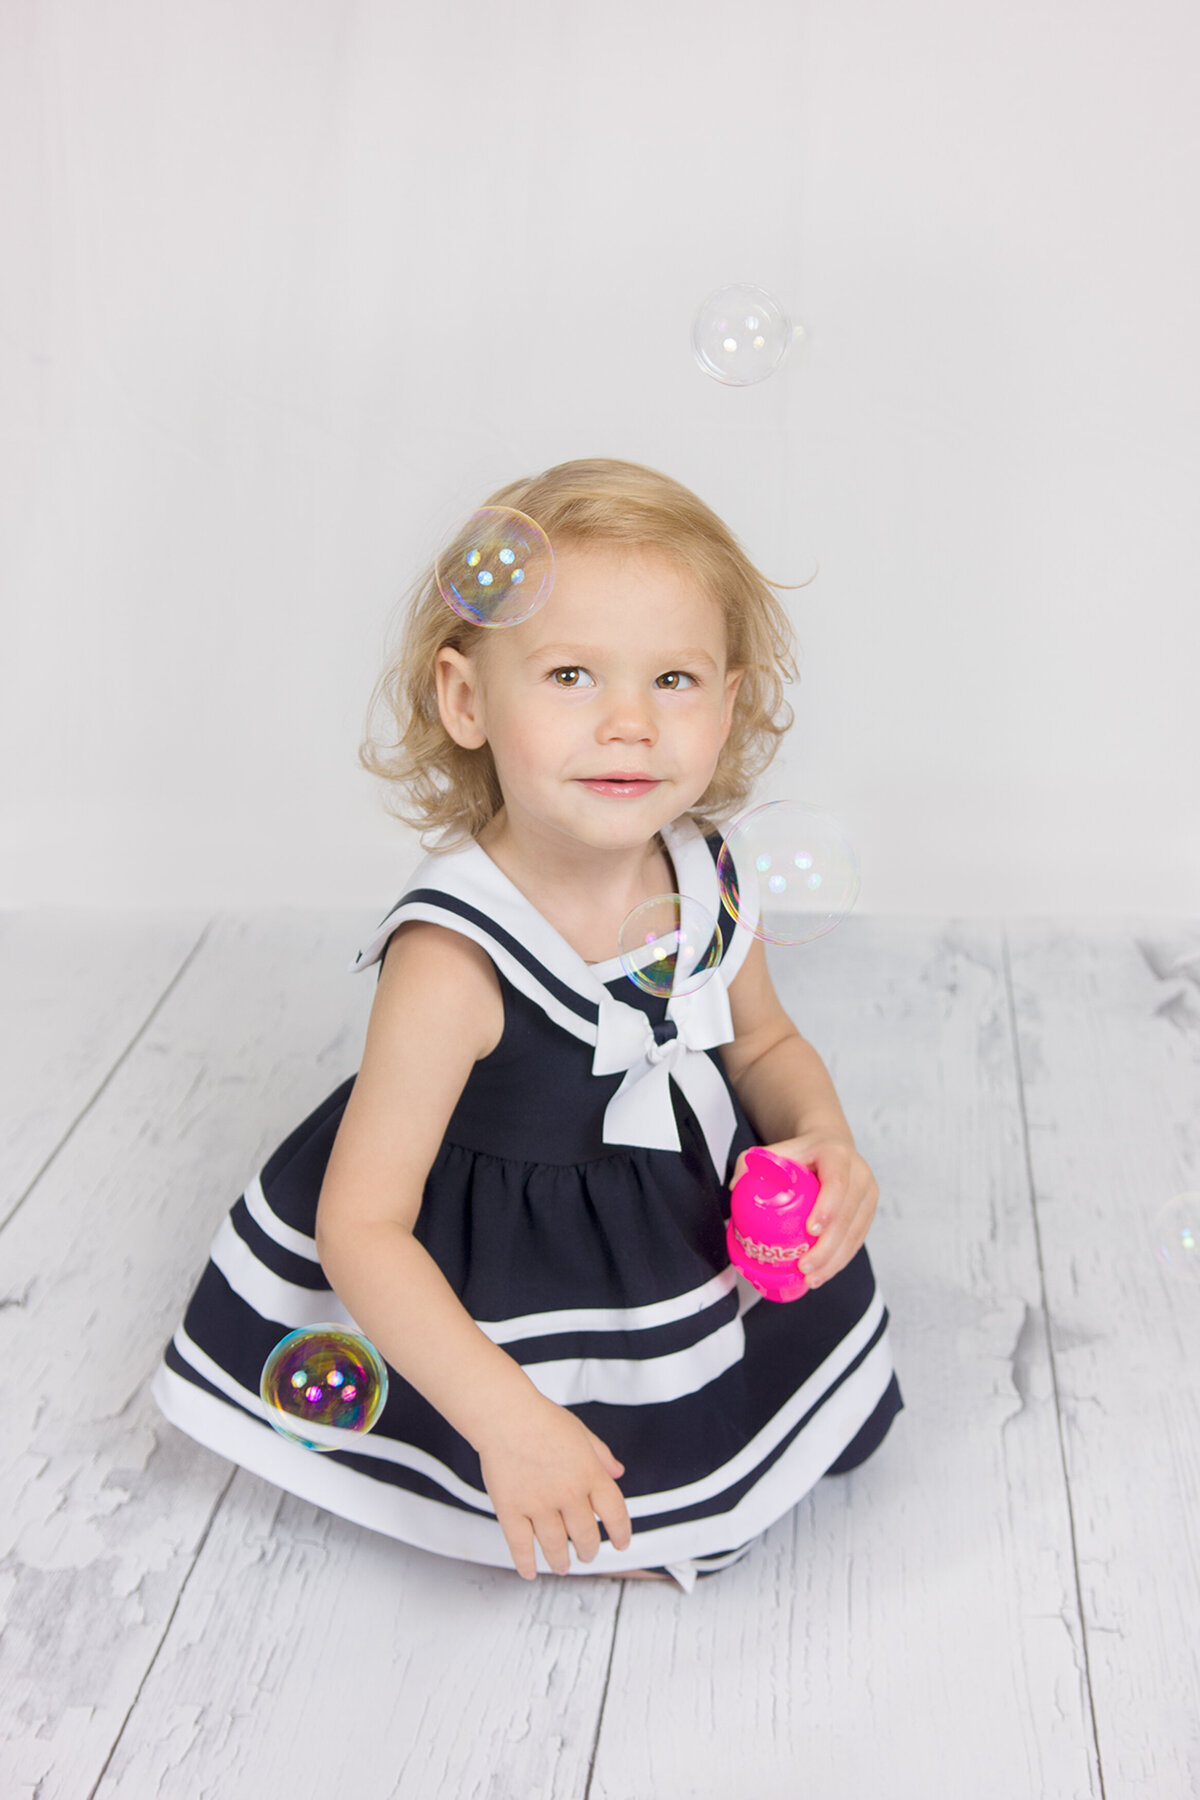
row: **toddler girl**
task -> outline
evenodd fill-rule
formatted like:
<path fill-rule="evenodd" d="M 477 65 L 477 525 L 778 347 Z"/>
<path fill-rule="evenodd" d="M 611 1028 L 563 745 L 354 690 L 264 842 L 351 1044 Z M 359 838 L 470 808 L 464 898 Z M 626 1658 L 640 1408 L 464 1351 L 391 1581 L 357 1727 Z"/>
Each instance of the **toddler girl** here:
<path fill-rule="evenodd" d="M 431 573 L 417 591 L 400 656 L 377 690 L 392 728 L 362 759 L 395 784 L 399 811 L 441 837 L 353 965 L 379 969 L 361 1068 L 286 1139 L 230 1213 L 155 1383 L 165 1415 L 202 1442 L 298 1495 L 429 1551 L 534 1573 L 613 1574 L 669 1570 L 683 1585 L 736 1559 L 827 1472 L 847 1470 L 873 1451 L 900 1407 L 881 1302 L 863 1244 L 878 1196 L 821 1060 L 781 1009 L 760 942 L 721 909 L 715 866 L 719 829 L 740 809 L 790 719 L 781 682 L 791 671 L 787 616 L 728 530 L 688 489 L 637 464 L 600 460 L 568 463 L 503 489 L 487 503 L 521 510 L 549 535 L 557 563 L 548 603 L 518 626 L 485 630 L 449 610 Z M 257 1395 L 260 1370 L 273 1345 L 293 1328 L 331 1319 L 355 1323 L 394 1371 L 378 1425 L 349 1450 L 317 1455 L 273 1432 Z M 756 1142 L 814 1169 L 821 1184 L 805 1297 L 785 1305 L 764 1301 L 728 1264 L 728 1186 Z M 616 951 L 620 924 L 638 903 L 671 891 L 693 897 L 720 921 L 724 958 L 705 986 L 668 999 L 643 992 L 625 977 Z"/>

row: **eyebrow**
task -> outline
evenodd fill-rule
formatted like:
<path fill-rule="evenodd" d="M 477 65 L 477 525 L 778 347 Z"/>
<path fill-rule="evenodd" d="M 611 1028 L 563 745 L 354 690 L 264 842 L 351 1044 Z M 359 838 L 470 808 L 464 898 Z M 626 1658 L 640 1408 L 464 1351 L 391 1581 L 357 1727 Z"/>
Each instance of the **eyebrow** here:
<path fill-rule="evenodd" d="M 603 657 L 604 653 L 603 647 L 564 643 L 551 643 L 533 651 L 524 659 L 528 663 L 550 659 L 558 660 L 570 667 Z M 668 670 L 687 664 L 703 663 L 715 671 L 719 667 L 708 651 L 699 647 L 685 647 L 675 650 L 662 663 L 662 668 Z"/>

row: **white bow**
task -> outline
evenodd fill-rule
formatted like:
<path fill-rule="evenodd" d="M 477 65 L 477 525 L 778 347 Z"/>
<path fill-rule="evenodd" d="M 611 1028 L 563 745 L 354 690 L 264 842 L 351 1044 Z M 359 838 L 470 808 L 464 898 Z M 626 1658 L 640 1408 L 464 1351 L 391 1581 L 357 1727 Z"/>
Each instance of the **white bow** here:
<path fill-rule="evenodd" d="M 625 1070 L 625 1078 L 606 1108 L 603 1131 L 604 1142 L 679 1151 L 680 1143 L 670 1095 L 670 1081 L 673 1077 L 697 1115 L 719 1180 L 724 1180 L 730 1145 L 735 1131 L 735 1113 L 725 1080 L 705 1051 L 734 1039 L 727 990 L 716 975 L 696 992 L 669 1000 L 666 1012 L 677 1033 L 661 1042 L 644 1013 L 605 992 L 600 1002 L 597 1045 L 592 1067 L 595 1075 L 609 1075 Z"/>

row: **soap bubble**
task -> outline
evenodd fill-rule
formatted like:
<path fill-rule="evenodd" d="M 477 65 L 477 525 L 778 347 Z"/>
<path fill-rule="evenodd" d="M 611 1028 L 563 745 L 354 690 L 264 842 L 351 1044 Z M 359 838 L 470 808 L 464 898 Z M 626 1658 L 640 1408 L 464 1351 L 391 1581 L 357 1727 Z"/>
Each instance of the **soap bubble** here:
<path fill-rule="evenodd" d="M 1161 1207 L 1155 1219 L 1155 1234 L 1158 1257 L 1169 1269 L 1194 1281 L 1200 1281 L 1200 1192 L 1188 1192 L 1176 1196 Z"/>
<path fill-rule="evenodd" d="M 547 535 L 531 518 L 517 510 L 504 507 L 484 507 L 453 531 L 438 553 L 435 564 L 436 583 L 444 600 L 459 616 L 481 626 L 506 627 L 524 622 L 546 602 L 554 582 L 554 555 Z"/>
<path fill-rule="evenodd" d="M 706 299 L 695 319 L 692 332 L 693 350 L 702 370 L 725 385 L 749 386 L 771 375 L 783 359 L 793 336 L 792 328 L 781 302 L 767 291 L 752 285 L 738 284 L 716 290 Z"/>
<path fill-rule="evenodd" d="M 796 945 L 813 940 L 834 928 L 853 907 L 860 887 L 856 854 L 838 821 L 825 812 L 799 802 L 775 801 L 756 807 L 736 820 L 725 836 L 718 859 L 718 874 L 723 903 L 736 920 L 767 944 Z"/>
<path fill-rule="evenodd" d="M 338 1324 L 320 1324 L 292 1331 L 275 1346 L 264 1365 L 260 1381 L 260 1395 L 267 1409 L 268 1422 L 285 1438 L 322 1452 L 339 1446 L 304 1434 L 304 1427 L 331 1428 L 351 1433 L 366 1433 L 376 1423 L 387 1397 L 388 1381 L 386 1366 L 368 1340 L 355 1330 Z"/>
<path fill-rule="evenodd" d="M 621 965 L 627 977 L 644 992 L 661 997 L 677 997 L 693 992 L 709 980 L 721 960 L 722 943 L 715 919 L 699 902 L 674 892 L 653 897 L 631 911 L 621 925 L 618 942 Z"/>

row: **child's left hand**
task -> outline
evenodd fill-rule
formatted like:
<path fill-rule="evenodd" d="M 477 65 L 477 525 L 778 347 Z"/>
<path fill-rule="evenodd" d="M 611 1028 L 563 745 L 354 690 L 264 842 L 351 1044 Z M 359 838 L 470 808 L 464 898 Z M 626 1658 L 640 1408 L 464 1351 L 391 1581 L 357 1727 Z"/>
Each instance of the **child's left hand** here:
<path fill-rule="evenodd" d="M 808 1223 L 809 1232 L 820 1240 L 798 1263 L 811 1289 L 824 1284 L 847 1265 L 863 1244 L 875 1214 L 879 1190 L 870 1168 L 848 1140 L 825 1135 L 811 1134 L 762 1146 L 780 1156 L 814 1170 L 821 1188 Z M 744 1172 L 745 1158 L 740 1156 L 734 1168 L 734 1181 Z"/>

